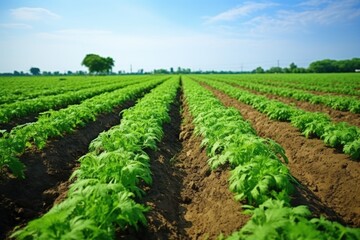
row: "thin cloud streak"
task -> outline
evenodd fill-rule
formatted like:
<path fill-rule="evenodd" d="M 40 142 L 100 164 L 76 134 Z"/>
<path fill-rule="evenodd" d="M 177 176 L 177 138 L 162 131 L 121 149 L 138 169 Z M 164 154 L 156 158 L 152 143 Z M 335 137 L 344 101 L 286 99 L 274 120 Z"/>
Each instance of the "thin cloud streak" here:
<path fill-rule="evenodd" d="M 308 1 L 306 5 L 312 5 L 312 7 L 303 7 L 301 10 L 288 10 L 284 9 L 278 11 L 274 14 L 270 15 L 262 15 L 254 17 L 246 22 L 242 22 L 240 26 L 243 30 L 244 26 L 250 33 L 254 35 L 270 33 L 274 33 L 299 32 L 297 31 L 305 32 L 309 31 L 309 27 L 320 26 L 329 26 L 335 23 L 345 23 L 359 17 L 360 15 L 360 7 L 358 2 L 353 0 L 337 1 Z M 313 7 L 313 6 L 317 5 L 317 7 Z"/>
<path fill-rule="evenodd" d="M 254 12 L 268 8 L 273 6 L 277 4 L 271 3 L 263 3 L 249 2 L 245 2 L 244 5 L 230 9 L 215 16 L 207 18 L 206 23 L 209 24 L 226 21 L 233 21 L 241 17 L 246 16 Z"/>
<path fill-rule="evenodd" d="M 273 17 L 266 16 L 254 18 L 246 23 L 259 30 L 264 31 L 272 31 L 277 30 L 284 31 L 298 30 L 300 26 L 317 25 L 329 25 L 333 23 L 337 23 L 355 18 L 360 16 L 360 8 L 356 9 L 353 1 L 344 1 L 340 2 L 333 2 L 322 8 L 313 9 L 309 10 L 297 11 L 279 11 L 278 14 Z"/>
<path fill-rule="evenodd" d="M 2 28 L 11 29 L 32 29 L 32 26 L 28 25 L 29 24 L 15 23 L 2 23 L 4 24 L 0 24 L 1 29 Z"/>
<path fill-rule="evenodd" d="M 17 20 L 24 21 L 36 21 L 48 19 L 58 19 L 61 17 L 47 9 L 43 8 L 38 8 L 20 7 L 22 8 L 12 9 L 11 8 L 10 13 L 13 18 Z"/>

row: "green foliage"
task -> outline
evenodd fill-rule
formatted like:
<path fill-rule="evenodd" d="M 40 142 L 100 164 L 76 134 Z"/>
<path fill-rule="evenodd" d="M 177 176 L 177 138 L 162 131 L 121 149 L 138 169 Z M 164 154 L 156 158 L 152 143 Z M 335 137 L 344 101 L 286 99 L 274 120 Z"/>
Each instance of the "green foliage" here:
<path fill-rule="evenodd" d="M 284 84 L 280 82 L 250 81 L 240 81 L 237 79 L 222 78 L 220 80 L 224 82 L 231 83 L 253 90 L 260 92 L 272 94 L 285 97 L 293 98 L 300 101 L 307 101 L 314 104 L 323 104 L 331 108 L 344 111 L 350 111 L 356 113 L 360 113 L 360 100 L 354 97 L 350 96 L 319 95 L 313 94 L 303 90 L 295 89 L 299 86 L 296 86 L 292 83 Z M 357 86 L 344 88 L 338 87 L 325 87 L 325 89 L 308 84 L 304 84 L 299 87 L 302 88 L 315 91 L 324 91 L 356 95 L 360 95 L 359 91 L 353 89 Z M 256 95 L 255 94 L 256 98 L 260 98 L 261 96 Z M 250 99 L 250 101 L 256 101 L 255 99 L 253 100 Z M 262 112 L 264 110 L 258 110 Z M 268 86 L 273 85 L 275 86 Z"/>
<path fill-rule="evenodd" d="M 326 239 L 359 239 L 360 230 L 347 228 L 337 223 L 333 223 L 323 219 L 309 219 L 311 214 L 306 206 L 290 207 L 290 196 L 293 187 L 290 182 L 297 183 L 290 175 L 289 170 L 280 162 L 280 157 L 286 162 L 288 162 L 283 148 L 275 142 L 257 137 L 251 127 L 243 132 L 239 131 L 234 123 L 244 121 L 241 117 L 227 119 L 221 116 L 227 111 L 211 93 L 187 78 L 184 78 L 183 85 L 186 98 L 190 111 L 194 117 L 195 133 L 203 136 L 202 145 L 207 147 L 207 153 L 210 157 L 209 162 L 212 168 L 229 163 L 232 169 L 230 173 L 230 190 L 235 193 L 235 199 L 245 201 L 250 205 L 245 212 L 252 215 L 250 221 L 239 231 L 232 234 L 227 239 Z M 326 124 L 319 127 L 317 121 L 329 122 L 328 116 L 321 114 L 308 115 L 293 108 L 291 117 L 307 135 L 319 133 L 327 128 Z M 255 104 L 264 111 L 268 104 L 260 103 L 265 98 L 258 98 L 253 95 L 236 91 L 231 87 L 211 81 L 206 81 L 209 85 L 225 91 L 235 97 Z M 348 134 L 344 135 L 343 139 L 348 139 Z M 221 235 L 219 239 L 225 239 Z M 346 129 L 347 125 L 342 125 Z"/>
<path fill-rule="evenodd" d="M 73 173 L 72 178 L 76 179 L 69 189 L 68 198 L 58 205 L 54 206 L 50 211 L 41 218 L 31 221 L 26 227 L 15 232 L 12 236 L 21 239 L 114 239 L 116 229 L 124 230 L 129 227 L 137 228 L 141 225 L 146 225 L 146 220 L 144 213 L 150 209 L 135 202 L 134 198 L 140 198 L 144 193 L 140 187 L 140 183 L 151 184 L 152 180 L 150 171 L 149 156 L 142 150 L 153 147 L 163 136 L 162 125 L 170 120 L 168 113 L 170 108 L 170 104 L 174 101 L 179 85 L 178 77 L 165 82 L 143 97 L 135 106 L 124 111 L 122 120 L 120 124 L 101 134 L 91 144 L 89 153 L 80 158 L 80 167 Z"/>
<path fill-rule="evenodd" d="M 109 73 L 114 65 L 114 61 L 112 58 L 108 57 L 105 58 L 95 54 L 87 54 L 83 60 L 82 63 L 82 65 L 86 66 L 89 70 L 90 73 Z"/>
<path fill-rule="evenodd" d="M 235 192 L 235 199 L 240 200 L 247 200 L 249 204 L 258 205 L 264 202 L 268 199 L 276 199 L 283 200 L 289 204 L 289 194 L 292 190 L 288 175 L 289 173 L 287 168 L 277 160 L 271 159 L 267 157 L 259 155 L 255 155 L 250 162 L 247 162 L 241 165 L 238 165 L 235 169 L 231 171 L 231 175 L 229 181 L 231 191 Z"/>
<path fill-rule="evenodd" d="M 303 112 L 303 114 L 298 114 L 291 117 L 291 124 L 297 128 L 307 137 L 320 136 L 324 133 L 325 127 L 327 127 L 331 122 L 331 120 L 329 116 L 323 113 L 309 112 Z"/>
<path fill-rule="evenodd" d="M 343 72 L 353 72 L 357 69 L 360 69 L 360 58 L 352 58 L 354 59 L 346 60 L 336 60 L 326 59 L 318 61 L 313 62 L 309 65 L 309 69 L 311 72 L 322 73 Z"/>
<path fill-rule="evenodd" d="M 104 93 L 88 99 L 77 105 L 70 105 L 69 107 L 58 110 L 59 111 L 50 110 L 41 114 L 36 122 L 20 125 L 12 129 L 10 133 L 3 134 L 3 135 L 0 139 L 0 145 L 4 146 L 4 150 L 0 157 L 0 167 L 7 166 L 18 176 L 23 176 L 23 165 L 16 163 L 20 160 L 16 158 L 23 153 L 28 148 L 35 146 L 40 149 L 44 148 L 48 139 L 52 137 L 60 136 L 73 131 L 78 127 L 83 126 L 87 123 L 95 120 L 100 113 L 109 112 L 115 107 L 129 100 L 141 95 L 144 91 L 153 87 L 164 81 L 164 79 L 157 78 L 147 82 L 135 84 L 108 93 Z"/>
<path fill-rule="evenodd" d="M 290 207 L 283 201 L 269 199 L 257 208 L 248 206 L 246 212 L 253 215 L 251 219 L 240 231 L 234 233 L 226 239 L 229 240 L 252 239 L 256 240 L 275 239 L 286 239 L 290 240 L 307 239 L 317 239 L 321 240 L 334 239 L 357 239 L 360 237 L 360 233 L 359 229 L 353 229 L 345 227 L 339 224 L 328 221 L 323 218 L 309 220 L 310 212 L 306 206 Z"/>
<path fill-rule="evenodd" d="M 356 160 L 360 159 L 360 139 L 356 139 L 355 141 L 345 144 L 343 149 L 344 153 L 348 154 L 349 155 L 354 159 Z"/>
<path fill-rule="evenodd" d="M 293 114 L 293 109 L 287 105 L 280 102 L 272 102 L 269 104 L 267 104 L 265 110 L 264 108 L 264 113 L 268 114 L 268 115 L 270 119 L 275 119 L 281 121 L 288 121 L 289 119 Z"/>
<path fill-rule="evenodd" d="M 131 85 L 136 83 L 139 81 L 126 81 L 119 83 L 111 84 L 103 86 L 97 86 L 76 91 L 73 92 L 71 91 L 61 94 L 54 95 L 48 96 L 41 96 L 34 98 L 21 101 L 17 101 L 12 103 L 7 104 L 3 104 L 0 110 L 0 123 L 8 123 L 11 119 L 17 118 L 24 117 L 32 113 L 36 113 L 54 108 L 64 107 L 69 105 L 74 104 L 87 99 L 104 93 L 109 92 Z M 46 112 L 39 115 L 49 114 Z"/>
<path fill-rule="evenodd" d="M 30 73 L 33 75 L 40 75 L 40 68 L 35 67 L 31 67 L 30 69 Z"/>
<path fill-rule="evenodd" d="M 292 189 L 290 182 L 290 177 L 287 169 L 281 162 L 280 157 L 287 161 L 284 151 L 281 146 L 273 141 L 259 138 L 249 123 L 244 120 L 236 109 L 224 107 L 210 92 L 202 88 L 196 83 L 185 78 L 183 84 L 184 92 L 190 111 L 194 117 L 195 128 L 194 133 L 203 136 L 202 146 L 206 146 L 207 153 L 210 158 L 208 161 L 212 169 L 216 168 L 227 163 L 235 169 L 231 171 L 230 184 L 230 190 L 235 192 L 237 200 L 246 200 L 252 204 L 258 205 L 270 198 L 282 199 L 289 202 L 289 194 Z"/>
<path fill-rule="evenodd" d="M 334 123 L 327 114 L 314 112 L 307 112 L 297 108 L 275 100 L 271 100 L 263 96 L 259 96 L 250 92 L 221 83 L 219 81 L 207 80 L 201 79 L 201 80 L 214 87 L 247 104 L 252 105 L 255 109 L 268 115 L 270 119 L 274 119 L 282 121 L 290 121 L 292 125 L 300 130 L 307 138 L 312 137 L 322 138 L 327 145 L 338 148 L 343 147 L 343 152 L 351 156 L 354 158 L 360 156 L 356 143 L 352 144 L 355 141 L 360 138 L 360 129 L 357 127 L 342 123 Z M 291 91 L 287 91 L 287 96 L 295 96 L 297 93 L 292 94 Z M 339 103 L 341 101 L 330 101 L 329 104 Z M 223 81 L 231 83 L 232 81 L 224 79 Z M 350 104 L 348 99 L 345 99 L 346 104 Z"/>

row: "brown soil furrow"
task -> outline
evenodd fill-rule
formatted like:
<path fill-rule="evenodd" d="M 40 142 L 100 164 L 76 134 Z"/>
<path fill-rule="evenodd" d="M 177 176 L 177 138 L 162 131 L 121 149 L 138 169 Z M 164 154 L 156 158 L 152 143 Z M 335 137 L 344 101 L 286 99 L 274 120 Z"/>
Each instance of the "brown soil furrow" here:
<path fill-rule="evenodd" d="M 340 93 L 333 92 L 329 92 L 309 90 L 299 89 L 305 91 L 306 91 L 313 94 L 320 95 L 337 96 L 352 97 L 359 98 L 359 95 L 355 95 Z"/>
<path fill-rule="evenodd" d="M 117 232 L 117 239 L 187 239 L 189 238 L 183 228 L 187 224 L 184 219 L 183 215 L 184 209 L 180 206 L 181 202 L 181 189 L 183 188 L 182 179 L 185 173 L 175 166 L 175 160 L 181 150 L 182 145 L 179 138 L 181 121 L 180 110 L 180 90 L 176 100 L 172 105 L 170 111 L 171 122 L 163 125 L 164 135 L 162 140 L 158 145 L 157 151 L 147 151 L 151 159 L 152 185 L 143 187 L 146 193 L 144 197 L 140 200 L 141 203 L 151 207 L 151 209 L 147 214 L 147 226 L 143 226 L 137 231 L 130 229 L 127 233 Z"/>
<path fill-rule="evenodd" d="M 26 165 L 25 178 L 24 180 L 3 176 L 0 180 L 0 213 L 1 217 L 0 224 L 0 239 L 4 239 L 16 225 L 24 225 L 29 221 L 47 212 L 53 205 L 55 201 L 60 201 L 66 194 L 69 184 L 69 178 L 74 169 L 78 166 L 77 159 L 81 156 L 88 152 L 88 146 L 91 141 L 99 135 L 99 133 L 110 128 L 111 126 L 119 124 L 121 118 L 119 114 L 123 109 L 128 108 L 134 105 L 135 101 L 130 101 L 116 108 L 110 113 L 102 114 L 94 121 L 70 134 L 49 140 L 47 146 L 41 151 L 34 149 L 23 154 L 19 159 Z"/>
<path fill-rule="evenodd" d="M 191 239 L 216 239 L 221 232 L 226 236 L 239 229 L 249 220 L 249 216 L 243 214 L 241 204 L 235 201 L 232 194 L 228 189 L 228 185 L 229 171 L 225 169 L 219 169 L 211 172 L 207 163 L 208 158 L 205 149 L 200 147 L 201 139 L 193 135 L 193 130 L 194 126 L 191 123 L 191 118 L 187 107 L 185 105 L 184 110 L 184 124 L 182 128 L 181 136 L 183 140 L 183 148 L 181 153 L 178 157 L 179 161 L 178 167 L 180 167 L 188 174 L 182 183 L 185 187 L 182 192 L 183 206 L 186 211 L 184 217 L 186 221 L 191 222 L 191 226 L 187 227 L 186 230 Z"/>
<path fill-rule="evenodd" d="M 221 92 L 207 86 L 207 88 L 212 90 L 217 97 L 227 106 L 231 106 L 235 107 L 240 111 L 244 118 L 248 120 L 260 136 L 264 138 L 271 138 L 283 146 L 289 159 L 288 166 L 292 174 L 300 183 L 303 187 L 305 192 L 299 194 L 306 194 L 300 202 L 304 201 L 316 215 L 323 214 L 329 218 L 335 220 L 340 216 L 347 225 L 360 227 L 360 163 L 351 161 L 347 155 L 336 152 L 334 149 L 326 147 L 320 139 L 307 139 L 301 135 L 299 131 L 288 123 L 270 120 L 267 116 L 255 110 L 250 106 L 242 103 Z M 337 214 L 331 216 L 334 210 Z M 312 196 L 316 196 L 315 200 Z M 306 200 L 311 201 L 306 203 Z"/>
<path fill-rule="evenodd" d="M 352 113 L 348 111 L 342 111 L 333 109 L 322 104 L 312 104 L 308 102 L 304 101 L 300 101 L 290 98 L 283 97 L 272 94 L 263 93 L 248 89 L 248 88 L 239 87 L 238 85 L 232 85 L 240 89 L 242 89 L 253 93 L 259 95 L 265 96 L 271 99 L 277 100 L 285 103 L 290 105 L 294 105 L 297 107 L 307 111 L 314 112 L 321 112 L 326 113 L 330 116 L 333 121 L 338 122 L 346 122 L 350 124 L 355 126 L 360 127 L 360 114 Z"/>
<path fill-rule="evenodd" d="M 228 189 L 228 171 L 211 171 L 207 163 L 207 157 L 204 149 L 200 147 L 201 139 L 193 135 L 193 127 L 187 106 L 183 103 L 182 115 L 180 115 L 180 105 L 171 109 L 171 123 L 164 126 L 164 136 L 157 151 L 150 153 L 152 161 L 153 184 L 148 189 L 146 195 L 142 201 L 152 208 L 147 216 L 148 226 L 138 232 L 131 230 L 126 235 L 120 234 L 117 239 L 216 239 L 220 233 L 228 235 L 242 227 L 247 221 L 249 217 L 242 214 L 241 204 L 235 201 L 232 194 Z"/>

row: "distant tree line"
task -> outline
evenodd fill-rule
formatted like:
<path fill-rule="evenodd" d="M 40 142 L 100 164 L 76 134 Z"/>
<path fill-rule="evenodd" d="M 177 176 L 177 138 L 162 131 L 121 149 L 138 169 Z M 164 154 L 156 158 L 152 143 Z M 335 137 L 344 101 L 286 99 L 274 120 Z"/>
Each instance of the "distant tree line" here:
<path fill-rule="evenodd" d="M 332 73 L 351 72 L 360 71 L 360 58 L 354 58 L 347 60 L 335 60 L 327 59 L 311 62 L 308 68 L 299 68 L 295 63 L 291 63 L 288 67 L 283 68 L 279 67 L 272 67 L 266 71 L 260 66 L 253 70 L 252 73 Z"/>
<path fill-rule="evenodd" d="M 193 71 L 189 68 L 183 68 L 179 67 L 175 70 L 172 66 L 169 70 L 164 68 L 154 70 L 150 72 L 145 72 L 144 69 L 140 69 L 136 72 L 132 72 L 128 73 L 124 71 L 112 72 L 112 68 L 114 65 L 114 60 L 109 57 L 105 58 L 95 54 L 87 54 L 81 64 L 89 68 L 89 72 L 80 70 L 75 72 L 69 71 L 64 72 L 54 71 L 55 72 L 45 71 L 41 72 L 40 68 L 36 67 L 31 67 L 29 72 L 15 71 L 12 73 L 0 73 L 3 76 L 22 76 L 39 75 L 52 76 L 75 75 L 100 74 L 112 75 L 133 74 L 228 74 L 251 73 L 335 73 L 360 71 L 360 58 L 354 58 L 346 60 L 335 60 L 327 59 L 311 62 L 308 68 L 298 67 L 295 63 L 291 63 L 288 67 L 272 67 L 266 70 L 260 66 L 250 72 L 246 71 L 218 71 L 214 70 L 206 71 L 199 70 Z"/>

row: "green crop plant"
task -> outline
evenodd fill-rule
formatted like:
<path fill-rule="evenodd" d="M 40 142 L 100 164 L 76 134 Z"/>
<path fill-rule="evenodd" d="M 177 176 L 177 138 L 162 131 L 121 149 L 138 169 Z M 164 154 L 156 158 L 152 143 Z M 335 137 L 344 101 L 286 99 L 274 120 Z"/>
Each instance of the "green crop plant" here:
<path fill-rule="evenodd" d="M 7 166 L 17 176 L 24 178 L 23 171 L 19 171 L 14 166 L 18 167 L 18 164 L 9 164 L 9 161 L 12 161 L 19 156 L 24 153 L 25 150 L 34 146 L 40 149 L 44 148 L 48 139 L 52 137 L 61 136 L 66 133 L 69 133 L 73 131 L 78 127 L 83 126 L 89 122 L 94 121 L 99 114 L 112 111 L 113 108 L 139 96 L 145 91 L 152 88 L 160 83 L 164 81 L 164 79 L 154 79 L 151 81 L 147 81 L 120 89 L 110 93 L 105 93 L 95 97 L 88 99 L 77 105 L 72 105 L 66 108 L 57 111 L 51 110 L 42 114 L 41 115 L 36 122 L 20 125 L 12 129 L 10 133 L 4 133 L 0 140 L 0 148 L 7 148 L 1 152 L 0 163 L 4 163 L 0 167 Z"/>
<path fill-rule="evenodd" d="M 332 147 L 342 148 L 343 152 L 349 155 L 355 160 L 359 159 L 360 153 L 356 143 L 360 136 L 360 128 L 344 123 L 334 123 L 326 113 L 308 112 L 275 100 L 271 100 L 263 96 L 259 96 L 232 86 L 216 81 L 200 78 L 199 80 L 215 88 L 220 90 L 244 103 L 251 105 L 260 112 L 267 114 L 269 118 L 284 121 L 289 121 L 292 125 L 300 130 L 307 138 L 312 137 L 316 137 L 324 140 L 325 144 Z"/>
<path fill-rule="evenodd" d="M 257 82 L 243 81 L 239 81 L 239 80 L 220 77 L 215 80 L 228 83 L 235 84 L 239 86 L 264 93 L 269 93 L 285 97 L 293 98 L 300 101 L 307 101 L 314 104 L 323 104 L 329 107 L 337 110 L 346 111 L 350 111 L 354 113 L 360 113 L 359 104 L 360 106 L 360 100 L 355 97 L 349 96 L 320 95 L 313 94 L 302 90 L 280 86 L 272 87 L 274 86 L 265 85 Z"/>
<path fill-rule="evenodd" d="M 66 106 L 71 104 L 75 104 L 87 99 L 103 93 L 114 91 L 118 89 L 138 83 L 137 81 L 132 80 L 103 86 L 97 86 L 90 88 L 83 89 L 78 91 L 71 91 L 64 93 L 55 95 L 47 96 L 39 96 L 39 97 L 2 105 L 0 109 L 0 123 L 6 123 L 15 118 L 19 118 L 24 117 L 32 113 L 36 113 L 48 110 L 53 108 L 57 108 Z"/>
<path fill-rule="evenodd" d="M 322 218 L 316 218 L 309 220 L 311 214 L 306 206 L 288 207 L 285 201 L 269 199 L 257 208 L 250 206 L 245 206 L 246 210 L 245 213 L 252 214 L 250 221 L 239 231 L 234 233 L 226 239 L 229 240 L 254 240 L 277 239 L 297 240 L 300 239 L 317 239 L 321 240 L 336 239 L 346 239 L 355 240 L 360 238 L 360 231 L 357 229 L 353 229 L 345 227 L 338 223 L 329 221 Z"/>
<path fill-rule="evenodd" d="M 306 206 L 298 206 L 293 209 L 290 205 L 291 194 L 293 188 L 292 183 L 297 184 L 295 179 L 290 175 L 289 171 L 283 162 L 287 162 L 284 149 L 274 141 L 259 138 L 252 129 L 240 133 L 235 122 L 244 121 L 241 117 L 228 118 L 221 118 L 221 112 L 225 113 L 226 109 L 215 96 L 195 82 L 187 78 L 183 78 L 183 83 L 185 99 L 194 118 L 195 130 L 200 129 L 194 133 L 199 134 L 204 138 L 203 144 L 207 149 L 207 153 L 209 157 L 209 163 L 212 168 L 227 164 L 232 170 L 230 171 L 229 188 L 235 195 L 235 199 L 248 203 L 246 212 L 252 215 L 250 221 L 240 230 L 226 239 L 358 239 L 360 233 L 359 229 L 353 229 L 345 227 L 340 224 L 331 222 L 321 218 L 310 219 L 310 212 Z M 218 131 L 221 139 L 211 131 Z M 241 96 L 251 101 L 247 96 Z M 212 86 L 219 86 L 212 82 Z M 297 115 L 300 111 L 294 111 Z M 212 114 L 207 112 L 217 112 Z"/>
<path fill-rule="evenodd" d="M 61 203 L 55 206 L 42 217 L 31 222 L 25 227 L 15 232 L 12 236 L 21 239 L 115 239 L 115 230 L 124 230 L 130 227 L 137 229 L 140 225 L 146 224 L 145 213 L 150 209 L 142 204 L 135 203 L 135 199 L 141 198 L 144 192 L 139 185 L 152 183 L 150 168 L 149 157 L 144 150 L 155 147 L 157 143 L 162 137 L 162 125 L 169 120 L 169 111 L 171 103 L 175 100 L 176 94 L 179 87 L 179 80 L 176 76 L 160 85 L 147 94 L 133 107 L 123 111 L 121 123 L 100 135 L 91 143 L 89 153 L 80 158 L 80 166 L 72 175 L 74 181 L 69 190 L 67 198 Z"/>

